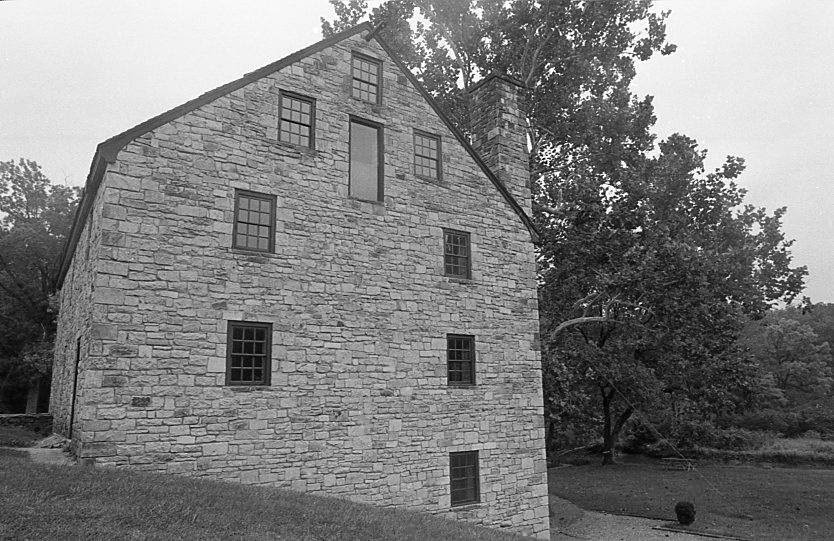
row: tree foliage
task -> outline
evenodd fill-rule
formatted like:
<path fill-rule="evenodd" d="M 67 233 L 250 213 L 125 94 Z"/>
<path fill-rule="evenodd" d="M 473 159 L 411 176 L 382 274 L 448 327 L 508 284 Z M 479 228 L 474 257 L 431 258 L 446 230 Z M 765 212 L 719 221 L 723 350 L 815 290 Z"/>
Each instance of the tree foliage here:
<path fill-rule="evenodd" d="M 740 338 L 739 344 L 760 366 L 763 373 L 768 375 L 776 391 L 775 396 L 777 406 L 786 406 L 792 409 L 800 408 L 818 400 L 826 398 L 831 390 L 833 381 L 834 359 L 827 341 L 820 341 L 819 337 L 809 325 L 800 322 L 792 317 L 792 311 L 782 310 L 769 313 L 760 320 L 749 322 Z"/>
<path fill-rule="evenodd" d="M 745 167 L 742 159 L 730 157 L 716 171 L 704 171 L 705 152 L 690 138 L 676 134 L 657 144 L 652 130 L 655 120 L 651 96 L 637 97 L 629 90 L 639 62 L 676 49 L 666 41 L 666 13 L 653 10 L 651 0 L 581 1 L 391 0 L 371 10 L 363 0 L 332 0 L 338 19 L 322 23 L 326 36 L 368 17 L 375 25 L 384 22 L 381 32 L 463 131 L 467 131 L 468 87 L 489 72 L 507 73 L 526 84 L 524 99 L 534 195 L 534 218 L 543 237 L 539 249 L 540 287 L 546 407 L 550 434 L 582 419 L 601 423 L 606 448 L 611 452 L 621 428 L 635 411 L 663 407 L 678 415 L 712 415 L 738 407 L 741 397 L 750 398 L 760 380 L 754 363 L 733 348 L 746 318 L 759 318 L 778 301 L 790 302 L 802 289 L 806 269 L 791 267 L 790 245 L 780 229 L 784 208 L 771 213 L 744 203 L 744 191 L 734 183 Z"/>
<path fill-rule="evenodd" d="M 0 383 L 7 384 L 49 374 L 51 366 L 51 342 L 54 334 L 56 313 L 50 304 L 50 297 L 54 294 L 58 260 L 71 225 L 79 189 L 51 184 L 35 161 L 21 160 L 0 162 L 0 279 Z"/>

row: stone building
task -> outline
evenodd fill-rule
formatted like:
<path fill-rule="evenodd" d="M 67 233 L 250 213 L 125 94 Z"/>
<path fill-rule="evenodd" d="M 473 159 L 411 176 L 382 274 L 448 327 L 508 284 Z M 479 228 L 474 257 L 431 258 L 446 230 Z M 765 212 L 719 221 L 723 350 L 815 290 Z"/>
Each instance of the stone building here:
<path fill-rule="evenodd" d="M 490 76 L 473 89 L 472 144 L 457 130 L 371 26 L 364 24 L 324 40 L 113 137 L 98 146 L 63 260 L 51 407 L 57 431 L 70 437 L 79 459 L 96 464 L 272 485 L 377 504 L 415 509 L 546 538 L 549 529 L 534 253 L 525 143 L 513 80 Z"/>

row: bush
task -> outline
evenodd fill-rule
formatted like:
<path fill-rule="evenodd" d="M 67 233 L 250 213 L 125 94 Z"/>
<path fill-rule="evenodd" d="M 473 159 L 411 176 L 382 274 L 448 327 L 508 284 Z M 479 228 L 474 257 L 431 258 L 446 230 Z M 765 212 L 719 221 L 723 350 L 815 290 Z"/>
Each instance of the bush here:
<path fill-rule="evenodd" d="M 635 419 L 629 422 L 625 427 L 619 448 L 624 452 L 632 454 L 642 453 L 649 446 L 656 443 L 658 439 L 654 430 L 643 422 Z"/>
<path fill-rule="evenodd" d="M 809 409 L 805 410 L 786 411 L 778 410 L 762 410 L 728 418 L 722 420 L 722 425 L 736 427 L 756 431 L 769 431 L 782 434 L 786 437 L 792 438 L 799 437 L 810 431 L 816 432 L 823 438 L 834 434 L 834 413 L 823 410 Z"/>
<path fill-rule="evenodd" d="M 675 422 L 660 423 L 657 430 L 667 437 L 670 443 L 660 440 L 655 432 L 635 424 L 624 439 L 622 448 L 626 452 L 636 453 L 641 452 L 651 456 L 660 457 L 677 456 L 676 448 L 681 451 L 692 450 L 698 447 L 703 447 L 726 450 L 751 450 L 758 449 L 775 438 L 770 432 L 754 431 L 734 427 L 720 428 L 708 421 L 700 420 L 687 420 Z"/>
<path fill-rule="evenodd" d="M 695 521 L 695 509 L 693 503 L 685 501 L 680 501 L 675 506 L 675 512 L 679 523 L 683 525 L 688 525 Z"/>

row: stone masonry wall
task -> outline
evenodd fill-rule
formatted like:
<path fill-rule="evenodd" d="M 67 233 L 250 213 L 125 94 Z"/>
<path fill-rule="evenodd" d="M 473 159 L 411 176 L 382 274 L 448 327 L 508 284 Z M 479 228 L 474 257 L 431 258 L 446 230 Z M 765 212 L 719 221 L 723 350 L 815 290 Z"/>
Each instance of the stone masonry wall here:
<path fill-rule="evenodd" d="M 521 86 L 507 78 L 499 76 L 490 76 L 481 83 L 475 86 L 471 92 L 471 104 L 470 119 L 472 135 L 472 144 L 489 167 L 507 187 L 510 192 L 529 215 L 532 211 L 532 201 L 526 131 L 526 121 L 521 111 L 519 103 Z"/>
<path fill-rule="evenodd" d="M 85 396 L 79 454 L 100 464 L 272 485 L 384 505 L 417 509 L 543 537 L 549 533 L 534 253 L 529 231 L 377 43 L 356 35 L 185 115 L 127 144 L 104 177 L 100 260 L 95 273 L 89 367 L 85 380 L 98 388 Z M 385 124 L 385 204 L 363 202 L 348 197 L 348 114 Z M 230 319 L 272 323 L 272 375 L 269 387 L 225 387 L 226 327 Z M 235 188 L 277 195 L 275 254 L 255 254 L 231 248 Z M 316 150 L 277 142 L 279 92 L 282 88 L 316 98 Z M 479 450 L 481 500 L 479 504 L 450 508 L 449 452 Z M 446 385 L 446 333 L 475 335 L 477 385 L 467 389 Z M 350 97 L 350 57 L 353 50 L 383 59 L 383 104 L 374 106 Z M 472 280 L 452 280 L 443 274 L 443 226 L 472 233 Z M 443 180 L 431 182 L 413 173 L 413 129 L 440 134 L 443 147 Z"/>
<path fill-rule="evenodd" d="M 70 420 L 75 372 L 76 348 L 80 346 L 80 358 L 78 379 L 76 392 L 79 397 L 91 385 L 85 385 L 85 377 L 90 376 L 86 361 L 91 339 L 92 298 L 94 283 L 94 262 L 99 258 L 101 212 L 103 195 L 100 191 L 93 204 L 92 211 L 83 228 L 72 260 L 59 293 L 59 310 L 54 350 L 49 412 L 53 415 L 53 431 L 66 436 L 70 436 Z M 75 420 L 79 419 L 82 408 L 88 407 L 83 400 L 76 400 L 75 411 Z M 72 438 L 77 442 L 79 434 L 75 433 Z"/>

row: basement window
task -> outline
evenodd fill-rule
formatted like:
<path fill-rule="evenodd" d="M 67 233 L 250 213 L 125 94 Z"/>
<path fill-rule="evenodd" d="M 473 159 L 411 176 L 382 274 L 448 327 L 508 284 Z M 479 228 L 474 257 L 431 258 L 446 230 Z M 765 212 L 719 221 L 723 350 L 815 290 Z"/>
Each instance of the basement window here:
<path fill-rule="evenodd" d="M 227 368 L 226 385 L 270 385 L 270 368 L 272 324 L 266 323 L 242 322 L 235 322 L 229 321 L 227 331 Z"/>
<path fill-rule="evenodd" d="M 274 252 L 276 196 L 272 195 L 241 190 L 236 190 L 235 197 L 235 218 L 233 230 L 233 248 L 263 252 Z"/>
<path fill-rule="evenodd" d="M 474 336 L 468 335 L 447 334 L 447 383 L 451 386 L 475 385 L 475 343 Z"/>
<path fill-rule="evenodd" d="M 453 452 L 449 454 L 450 468 L 450 483 L 451 505 L 456 506 L 480 502 L 479 485 L 479 460 L 478 451 L 465 451 L 463 452 Z"/>
<path fill-rule="evenodd" d="M 382 78 L 382 63 L 378 60 L 368 56 L 357 53 L 353 53 L 352 60 L 352 96 L 364 101 L 376 104 L 381 104 L 380 82 Z"/>
<path fill-rule="evenodd" d="M 315 100 L 310 98 L 286 91 L 281 91 L 279 141 L 314 148 L 315 110 Z"/>

